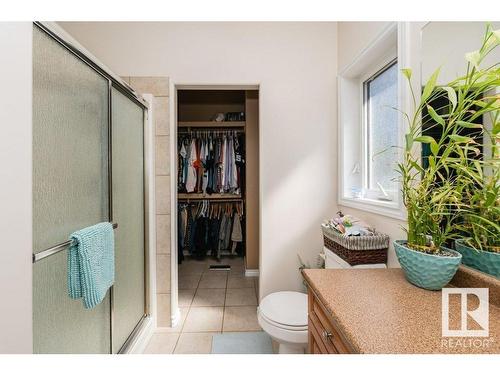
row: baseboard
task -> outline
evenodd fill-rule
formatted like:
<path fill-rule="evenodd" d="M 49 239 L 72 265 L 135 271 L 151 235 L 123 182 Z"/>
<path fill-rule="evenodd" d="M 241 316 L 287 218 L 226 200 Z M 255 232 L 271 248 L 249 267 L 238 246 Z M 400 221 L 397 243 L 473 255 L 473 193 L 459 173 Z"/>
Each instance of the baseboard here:
<path fill-rule="evenodd" d="M 145 320 L 142 330 L 126 352 L 123 354 L 142 354 L 144 351 L 153 333 L 154 333 L 153 320 L 149 315 Z"/>
<path fill-rule="evenodd" d="M 171 319 L 171 327 L 176 327 L 178 323 L 179 324 L 181 316 L 180 314 L 180 310 L 178 307 L 175 312 L 172 314 Z"/>
<path fill-rule="evenodd" d="M 259 277 L 259 269 L 245 269 L 245 276 L 248 277 Z"/>

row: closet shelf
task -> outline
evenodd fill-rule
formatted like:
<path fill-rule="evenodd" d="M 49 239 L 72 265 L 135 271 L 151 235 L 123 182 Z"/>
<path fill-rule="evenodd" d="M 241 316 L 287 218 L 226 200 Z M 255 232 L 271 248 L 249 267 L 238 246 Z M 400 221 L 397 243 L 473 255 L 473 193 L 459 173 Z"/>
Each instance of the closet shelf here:
<path fill-rule="evenodd" d="M 211 195 L 200 193 L 178 193 L 178 199 L 180 200 L 184 199 L 197 200 L 204 200 L 231 199 L 242 199 L 242 195 L 228 194 L 211 194 Z"/>
<path fill-rule="evenodd" d="M 245 121 L 225 121 L 221 122 L 211 121 L 178 121 L 178 127 L 190 127 L 195 128 L 197 127 L 204 128 L 202 127 L 221 128 L 245 127 Z"/>

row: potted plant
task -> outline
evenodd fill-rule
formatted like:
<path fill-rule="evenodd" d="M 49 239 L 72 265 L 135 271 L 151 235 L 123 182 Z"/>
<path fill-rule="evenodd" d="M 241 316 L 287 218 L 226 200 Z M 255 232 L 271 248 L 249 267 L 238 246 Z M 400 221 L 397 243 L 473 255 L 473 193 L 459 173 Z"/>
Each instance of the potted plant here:
<path fill-rule="evenodd" d="M 500 277 L 500 189 L 499 172 L 500 168 L 496 164 L 496 171 L 491 175 L 480 175 L 480 170 L 475 171 L 479 182 L 472 184 L 475 188 L 468 189 L 463 197 L 470 202 L 471 206 L 468 210 L 463 213 L 464 220 L 460 227 L 464 233 L 464 238 L 455 240 L 456 250 L 462 254 L 462 263 L 466 265 L 499 278 Z M 495 163 L 498 164 L 498 155 Z"/>
<path fill-rule="evenodd" d="M 473 122 L 483 115 L 494 112 L 498 105 L 497 99 L 484 97 L 485 92 L 500 85 L 498 68 L 493 67 L 484 71 L 479 69 L 479 62 L 499 44 L 500 34 L 488 27 L 480 50 L 466 55 L 468 66 L 466 75 L 444 86 L 436 87 L 439 69 L 434 72 L 424 87 L 419 103 L 415 101 L 415 96 L 411 83 L 411 70 L 403 68 L 403 73 L 408 81 L 414 101 L 415 110 L 412 116 L 405 115 L 409 126 L 405 139 L 405 144 L 403 161 L 397 165 L 402 181 L 403 201 L 406 207 L 408 223 L 407 240 L 394 242 L 397 256 L 408 280 L 419 287 L 432 290 L 439 290 L 452 279 L 461 261 L 462 255 L 446 247 L 452 240 L 461 237 L 457 228 L 467 228 L 475 230 L 498 231 L 498 221 L 485 230 L 484 216 L 478 215 L 480 197 L 474 200 L 468 198 L 472 194 L 478 194 L 474 181 L 479 170 L 483 171 L 486 163 L 477 158 L 481 151 L 477 141 L 478 137 L 471 136 L 470 129 L 477 130 L 476 134 L 483 134 L 483 125 Z M 438 127 L 438 136 L 433 137 L 424 134 L 434 127 Z M 420 151 L 422 146 L 429 151 L 422 164 Z M 483 193 L 490 194 L 490 185 L 483 184 Z M 436 107 L 435 103 L 443 103 L 443 97 L 445 104 Z"/>
<path fill-rule="evenodd" d="M 472 114 L 466 125 L 478 129 L 476 134 L 458 145 L 456 152 L 459 157 L 455 159 L 453 167 L 463 182 L 463 204 L 464 208 L 461 212 L 462 219 L 458 228 L 464 238 L 455 240 L 455 247 L 463 255 L 462 262 L 467 265 L 500 278 L 500 91 L 500 63 L 484 68 L 479 65 L 487 55 L 500 45 L 500 30 L 494 31 L 488 25 L 481 49 L 468 54 L 468 74 L 456 82 L 461 86 L 463 95 L 472 98 L 464 105 L 464 110 Z M 491 125 L 488 130 L 476 119 L 487 118 Z M 473 157 L 478 153 L 482 154 L 480 159 Z"/>
<path fill-rule="evenodd" d="M 461 254 L 445 246 L 455 237 L 454 227 L 460 218 L 456 209 L 462 202 L 460 187 L 461 182 L 455 174 L 450 173 L 449 165 L 454 157 L 453 151 L 457 148 L 458 121 L 454 115 L 458 105 L 456 90 L 450 86 L 436 87 L 439 69 L 434 72 L 424 87 L 419 103 L 416 102 L 411 80 L 411 70 L 403 68 L 403 73 L 407 79 L 414 102 L 415 111 L 412 116 L 405 115 L 408 125 L 402 162 L 397 165 L 401 177 L 403 201 L 407 211 L 407 240 L 393 241 L 398 259 L 408 281 L 419 287 L 431 290 L 439 290 L 451 280 L 456 272 L 461 261 Z M 434 127 L 439 127 L 439 138 L 424 134 L 424 126 L 427 132 Z M 434 108 L 435 103 L 444 97 L 448 98 L 446 108 Z M 426 148 L 429 152 L 424 161 L 421 155 L 422 148 Z M 443 109 L 448 113 L 442 115 Z"/>

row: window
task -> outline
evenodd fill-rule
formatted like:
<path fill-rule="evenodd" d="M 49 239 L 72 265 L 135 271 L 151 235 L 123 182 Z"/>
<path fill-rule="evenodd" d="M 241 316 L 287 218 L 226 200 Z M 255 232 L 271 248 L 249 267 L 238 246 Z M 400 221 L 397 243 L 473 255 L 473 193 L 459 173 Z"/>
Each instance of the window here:
<path fill-rule="evenodd" d="M 397 151 L 395 147 L 398 143 L 398 113 L 396 109 L 398 105 L 398 68 L 397 61 L 392 61 L 375 74 L 363 82 L 364 140 L 365 177 L 363 186 L 366 197 L 388 201 L 393 201 L 397 188 L 397 174 L 396 169 Z"/>
<path fill-rule="evenodd" d="M 399 111 L 409 98 L 401 85 L 402 79 L 399 69 L 400 65 L 405 65 L 405 55 L 398 52 L 398 23 L 392 23 L 338 75 L 339 92 L 339 205 L 355 208 L 401 219 L 404 213 L 397 169 L 397 164 L 402 155 L 404 127 L 403 117 Z M 403 37 L 404 32 L 402 27 L 401 32 Z"/>

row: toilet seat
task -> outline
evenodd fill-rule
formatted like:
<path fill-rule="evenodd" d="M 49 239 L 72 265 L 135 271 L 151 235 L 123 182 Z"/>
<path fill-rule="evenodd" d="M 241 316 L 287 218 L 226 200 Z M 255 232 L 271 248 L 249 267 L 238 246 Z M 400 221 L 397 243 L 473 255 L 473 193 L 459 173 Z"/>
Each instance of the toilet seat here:
<path fill-rule="evenodd" d="M 263 299 L 259 306 L 259 311 L 263 319 L 268 323 L 280 328 L 288 330 L 299 331 L 307 330 L 308 323 L 307 298 L 307 294 L 290 291 L 283 291 L 270 294 Z"/>
<path fill-rule="evenodd" d="M 307 331 L 308 327 L 307 325 L 301 326 L 293 326 L 279 323 L 274 321 L 270 319 L 259 309 L 260 317 L 268 324 L 273 326 L 284 330 L 297 331 Z"/>
<path fill-rule="evenodd" d="M 273 293 L 265 297 L 261 302 L 258 308 L 258 321 L 263 330 L 267 333 L 280 344 L 280 353 L 303 353 L 308 341 L 308 329 L 307 294 L 295 292 L 287 291 L 281 292 Z"/>

